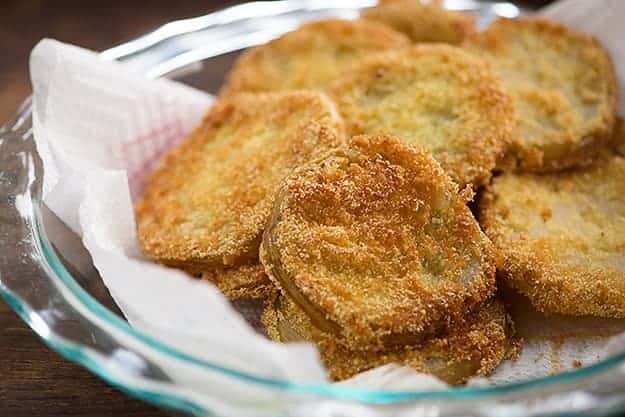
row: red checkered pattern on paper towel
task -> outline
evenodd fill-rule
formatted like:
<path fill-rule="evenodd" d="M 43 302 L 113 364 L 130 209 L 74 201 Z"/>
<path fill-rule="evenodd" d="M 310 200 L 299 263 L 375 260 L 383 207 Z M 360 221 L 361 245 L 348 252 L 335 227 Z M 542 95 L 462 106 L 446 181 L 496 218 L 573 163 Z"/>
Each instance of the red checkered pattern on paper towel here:
<path fill-rule="evenodd" d="M 185 136 L 186 132 L 182 124 L 179 120 L 173 120 L 140 135 L 129 139 L 119 144 L 114 150 L 115 155 L 123 162 L 127 171 L 129 187 L 133 201 L 136 201 L 141 195 L 147 179 L 150 174 L 156 167 L 163 154 Z"/>

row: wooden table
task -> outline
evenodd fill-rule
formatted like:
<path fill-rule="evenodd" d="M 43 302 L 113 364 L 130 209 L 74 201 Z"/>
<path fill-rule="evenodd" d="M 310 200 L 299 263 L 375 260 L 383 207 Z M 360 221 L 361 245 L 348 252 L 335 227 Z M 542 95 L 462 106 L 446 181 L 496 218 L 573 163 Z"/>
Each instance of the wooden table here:
<path fill-rule="evenodd" d="M 230 1 L 156 0 L 149 2 L 140 2 L 113 0 L 72 1 L 0 0 L 0 52 L 0 124 L 7 119 L 30 92 L 27 63 L 29 52 L 40 38 L 50 37 L 97 50 L 101 50 L 129 39 L 172 19 L 200 15 L 234 2 Z M 107 385 L 79 366 L 65 360 L 45 346 L 5 303 L 0 300 L 0 417 L 83 416 L 97 417 L 112 416 L 164 416 L 169 414 L 125 395 Z M 546 0 L 532 2 L 543 4 Z"/>

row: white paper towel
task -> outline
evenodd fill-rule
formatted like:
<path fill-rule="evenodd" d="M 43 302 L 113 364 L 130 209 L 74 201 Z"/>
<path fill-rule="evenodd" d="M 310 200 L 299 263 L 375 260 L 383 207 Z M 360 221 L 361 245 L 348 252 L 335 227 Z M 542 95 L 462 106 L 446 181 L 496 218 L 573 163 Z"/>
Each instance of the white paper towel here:
<path fill-rule="evenodd" d="M 145 178 L 161 154 L 184 136 L 200 119 L 211 103 L 211 97 L 205 93 L 165 79 L 153 80 L 142 79 L 121 64 L 103 61 L 95 53 L 51 40 L 43 40 L 32 51 L 30 66 L 34 92 L 33 109 L 34 136 L 44 164 L 44 200 L 51 210 L 80 235 L 108 289 L 132 325 L 166 341 L 181 350 L 237 369 L 265 376 L 307 381 L 325 381 L 325 375 L 314 348 L 306 344 L 280 345 L 267 340 L 254 331 L 212 285 L 188 278 L 185 274 L 150 263 L 140 253 L 136 237 L 132 201 L 140 194 Z M 585 365 L 602 357 L 606 338 L 570 337 L 553 342 L 538 337 L 529 339 L 519 361 L 504 363 L 488 381 L 476 380 L 475 385 L 546 375 L 553 371 L 573 367 L 573 359 L 580 359 Z M 563 0 L 547 9 L 545 14 L 597 35 L 612 52 L 622 89 L 625 82 L 625 38 L 621 20 L 625 13 L 625 1 L 617 0 L 588 1 L 584 0 Z M 390 367 L 382 367 L 343 383 L 363 387 L 406 388 L 441 387 L 433 378 Z M 547 332 L 559 333 L 569 318 L 534 316 L 530 312 L 532 326 L 538 320 Z M 608 321 L 606 325 L 614 332 L 624 321 Z M 594 319 L 585 324 L 593 328 L 604 321 Z"/>

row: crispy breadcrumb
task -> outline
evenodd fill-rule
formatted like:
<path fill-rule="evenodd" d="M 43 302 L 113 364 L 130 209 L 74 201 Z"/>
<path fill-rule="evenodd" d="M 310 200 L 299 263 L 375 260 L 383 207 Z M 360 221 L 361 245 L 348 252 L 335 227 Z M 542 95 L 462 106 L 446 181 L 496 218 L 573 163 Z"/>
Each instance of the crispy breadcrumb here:
<path fill-rule="evenodd" d="M 605 156 L 588 167 L 556 174 L 505 174 L 496 178 L 483 195 L 479 205 L 480 224 L 502 254 L 499 267 L 501 276 L 509 285 L 528 297 L 534 306 L 542 312 L 621 318 L 625 316 L 625 159 L 619 156 Z M 551 216 L 543 216 L 543 212 L 550 212 Z"/>
<path fill-rule="evenodd" d="M 271 221 L 264 234 L 260 257 L 269 276 L 283 291 L 300 305 L 320 329 L 334 333 L 340 341 L 356 349 L 381 349 L 389 343 L 406 343 L 423 338 L 479 306 L 494 293 L 494 262 L 491 243 L 481 231 L 457 187 L 426 151 L 404 146 L 396 138 L 386 135 L 353 137 L 350 145 L 304 167 L 291 176 L 277 198 Z"/>
<path fill-rule="evenodd" d="M 136 208 L 139 241 L 145 254 L 158 262 L 196 273 L 257 262 L 262 232 L 269 217 L 275 196 L 283 180 L 296 167 L 344 143 L 342 122 L 330 100 L 322 93 L 302 91 L 238 95 L 219 101 L 209 111 L 200 125 L 178 146 L 166 155 L 148 182 L 145 192 Z"/>
<path fill-rule="evenodd" d="M 397 136 L 406 144 L 422 147 L 431 152 L 434 157 L 460 186 L 470 184 L 477 186 L 487 182 L 498 159 L 504 151 L 513 123 L 513 109 L 509 97 L 503 93 L 497 80 L 484 62 L 459 48 L 442 44 L 422 44 L 407 49 L 377 54 L 368 58 L 349 74 L 338 81 L 329 92 L 334 99 L 346 123 L 349 135 L 387 133 Z"/>
<path fill-rule="evenodd" d="M 240 92 L 257 92 L 307 88 L 323 89 L 341 73 L 345 71 L 362 57 L 373 52 L 410 46 L 410 40 L 404 35 L 380 23 L 361 20 L 354 21 L 334 19 L 329 19 L 305 24 L 275 40 L 244 52 L 234 65 L 220 93 L 224 95 Z"/>
<path fill-rule="evenodd" d="M 229 268 L 212 269 L 202 273 L 201 278 L 216 285 L 225 296 L 231 300 L 246 299 L 261 299 L 266 297 L 275 291 L 275 286 L 267 276 L 262 265 L 257 262 L 252 264 L 236 266 Z"/>
<path fill-rule="evenodd" d="M 588 35 L 573 31 L 561 24 L 541 18 L 520 18 L 515 20 L 499 19 L 486 30 L 469 39 L 465 45 L 467 50 L 480 56 L 488 61 L 499 75 L 506 90 L 512 98 L 516 109 L 516 124 L 512 137 L 512 144 L 506 166 L 512 162 L 521 171 L 556 171 L 574 166 L 587 165 L 610 137 L 614 123 L 617 91 L 614 70 L 609 54 L 596 39 Z"/>
<path fill-rule="evenodd" d="M 356 374 L 378 366 L 393 363 L 411 367 L 420 372 L 431 374 L 450 384 L 460 384 L 466 382 L 471 376 L 487 376 L 505 359 L 511 358 L 510 352 L 518 352 L 518 344 L 514 337 L 513 325 L 502 304 L 496 300 L 472 314 L 460 323 L 454 324 L 445 334 L 437 335 L 416 345 L 399 347 L 391 350 L 379 352 L 356 351 L 348 349 L 337 343 L 333 335 L 319 331 L 312 324 L 310 320 L 296 304 L 285 297 L 275 297 L 267 301 L 262 317 L 263 322 L 270 338 L 280 342 L 312 341 L 318 345 L 322 361 L 326 367 L 330 378 L 334 380 L 348 379 Z"/>
<path fill-rule="evenodd" d="M 613 150 L 621 156 L 625 156 L 625 121 L 622 117 L 617 117 L 611 143 Z"/>
<path fill-rule="evenodd" d="M 438 3 L 431 3 L 425 4 L 418 0 L 397 0 L 382 2 L 375 7 L 366 10 L 361 14 L 361 18 L 381 22 L 400 32 L 404 33 L 414 42 L 440 42 L 452 44 L 460 44 L 470 34 L 475 33 L 475 17 L 465 13 L 447 10 Z"/>

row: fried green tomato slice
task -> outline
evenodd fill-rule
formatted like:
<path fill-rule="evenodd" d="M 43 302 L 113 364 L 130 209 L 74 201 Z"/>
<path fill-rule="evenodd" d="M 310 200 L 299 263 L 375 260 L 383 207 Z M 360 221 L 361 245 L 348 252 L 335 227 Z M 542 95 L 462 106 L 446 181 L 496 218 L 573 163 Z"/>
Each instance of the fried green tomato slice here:
<path fill-rule="evenodd" d="M 347 70 L 357 60 L 370 53 L 410 46 L 410 40 L 404 35 L 382 24 L 371 21 L 358 20 L 354 21 L 331 19 L 305 24 L 296 30 L 288 33 L 277 39 L 244 52 L 234 65 L 220 93 L 224 95 L 240 92 L 259 92 L 292 89 L 325 89 L 341 73 Z"/>
<path fill-rule="evenodd" d="M 180 268 L 192 273 L 198 273 L 258 263 L 258 251 L 264 227 L 269 217 L 276 194 L 285 177 L 297 167 L 344 143 L 343 124 L 330 99 L 318 92 L 293 91 L 289 92 L 258 94 L 241 94 L 217 102 L 208 112 L 198 127 L 180 144 L 163 157 L 147 184 L 144 194 L 136 207 L 138 237 L 143 251 L 147 256 L 160 263 Z"/>
<path fill-rule="evenodd" d="M 607 156 L 588 167 L 556 174 L 505 174 L 496 178 L 486 191 L 479 204 L 480 223 L 501 254 L 500 270 L 502 278 L 512 287 L 528 297 L 534 306 L 542 312 L 620 318 L 625 317 L 625 159 L 620 156 Z"/>
<path fill-rule="evenodd" d="M 435 3 L 425 4 L 418 0 L 396 0 L 383 2 L 372 8 L 366 10 L 361 14 L 361 18 L 375 21 L 385 24 L 394 29 L 405 34 L 414 42 L 439 42 L 453 44 L 461 44 L 467 36 L 475 32 L 475 17 L 464 13 L 444 9 L 440 4 Z"/>
<path fill-rule="evenodd" d="M 458 184 L 478 186 L 488 181 L 492 170 L 505 149 L 513 123 L 513 109 L 510 99 L 501 89 L 497 80 L 485 62 L 456 47 L 442 44 L 421 44 L 407 49 L 377 54 L 363 60 L 359 66 L 335 83 L 329 92 L 345 120 L 349 135 L 387 133 L 400 137 L 404 143 L 427 149 Z"/>
<path fill-rule="evenodd" d="M 271 220 L 263 236 L 261 260 L 269 276 L 285 294 L 296 302 L 321 330 L 334 334 L 338 340 L 354 349 L 375 350 L 389 345 L 410 343 L 436 331 L 482 304 L 494 291 L 494 264 L 492 247 L 466 205 L 467 195 L 459 194 L 457 186 L 426 151 L 404 146 L 398 139 L 386 135 L 353 137 L 350 145 L 304 167 L 291 176 L 277 198 Z"/>
<path fill-rule="evenodd" d="M 509 158 L 520 171 L 556 171 L 575 166 L 587 165 L 610 137 L 614 122 L 617 90 L 614 69 L 608 53 L 594 37 L 573 31 L 563 25 L 541 18 L 523 18 L 514 20 L 499 19 L 485 31 L 477 34 L 465 44 L 467 50 L 480 56 L 488 61 L 500 77 L 505 89 L 513 99 L 516 112 L 516 118 Z"/>
<path fill-rule="evenodd" d="M 513 356 L 518 350 L 518 344 L 514 336 L 514 327 L 501 302 L 494 300 L 458 323 L 453 325 L 445 332 L 415 345 L 402 346 L 391 350 L 376 352 L 350 350 L 337 343 L 332 335 L 316 329 L 303 311 L 293 302 L 287 298 L 278 296 L 267 300 L 262 316 L 262 320 L 268 335 L 272 340 L 284 343 L 303 341 L 315 342 L 319 348 L 321 359 L 332 380 L 343 380 L 370 369 L 390 363 L 411 367 L 417 371 L 433 375 L 450 384 L 460 384 L 475 376 L 487 376 L 505 359 Z"/>

